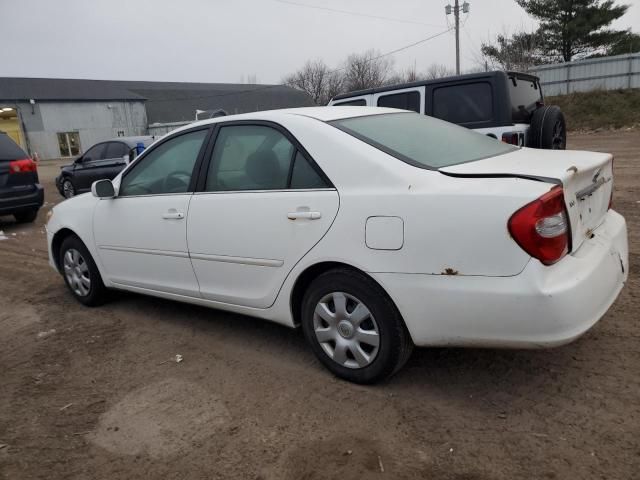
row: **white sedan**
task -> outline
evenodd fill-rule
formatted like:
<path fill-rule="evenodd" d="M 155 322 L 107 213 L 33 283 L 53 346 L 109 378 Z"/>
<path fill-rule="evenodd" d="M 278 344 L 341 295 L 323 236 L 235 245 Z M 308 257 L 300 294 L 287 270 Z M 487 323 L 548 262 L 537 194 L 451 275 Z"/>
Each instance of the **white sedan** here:
<path fill-rule="evenodd" d="M 61 273 L 72 294 L 86 306 L 103 303 L 108 289 L 120 289 L 247 314 L 293 327 L 300 326 L 317 358 L 334 374 L 355 382 L 370 383 L 391 375 L 404 364 L 414 346 L 546 347 L 568 343 L 588 330 L 604 315 L 623 287 L 629 271 L 626 220 L 610 208 L 613 170 L 611 154 L 573 151 L 545 151 L 514 147 L 443 121 L 399 110 L 367 107 L 319 107 L 252 113 L 198 122 L 178 130 L 157 141 L 115 179 L 96 182 L 89 193 L 56 205 L 47 225 L 50 264 Z"/>

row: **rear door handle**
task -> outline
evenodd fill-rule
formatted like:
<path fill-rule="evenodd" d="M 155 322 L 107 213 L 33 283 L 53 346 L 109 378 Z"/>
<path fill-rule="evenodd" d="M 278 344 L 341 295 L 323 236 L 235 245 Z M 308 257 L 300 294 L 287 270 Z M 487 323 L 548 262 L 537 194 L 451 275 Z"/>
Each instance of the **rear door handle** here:
<path fill-rule="evenodd" d="M 175 209 L 171 209 L 162 215 L 163 220 L 164 219 L 168 219 L 166 220 L 173 219 L 180 220 L 184 218 L 184 213 L 176 211 Z"/>
<path fill-rule="evenodd" d="M 288 219 L 292 220 L 301 219 L 316 220 L 321 218 L 321 213 L 314 211 L 298 211 L 294 212 L 289 212 L 287 215 Z"/>

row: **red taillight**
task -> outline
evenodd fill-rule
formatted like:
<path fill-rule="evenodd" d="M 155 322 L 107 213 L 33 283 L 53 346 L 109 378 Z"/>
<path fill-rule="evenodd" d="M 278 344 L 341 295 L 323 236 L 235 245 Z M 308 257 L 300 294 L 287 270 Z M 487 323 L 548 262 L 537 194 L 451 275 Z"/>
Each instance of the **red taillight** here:
<path fill-rule="evenodd" d="M 562 187 L 557 186 L 539 198 L 523 207 L 512 215 L 508 223 L 509 232 L 514 239 L 528 254 L 540 260 L 543 264 L 548 265 L 555 263 L 568 253 L 569 241 L 569 230 L 568 219 L 565 207 Z"/>
<path fill-rule="evenodd" d="M 502 138 L 502 142 L 518 146 L 520 145 L 520 133 L 518 132 L 506 132 L 508 133 L 503 133 Z"/>
<path fill-rule="evenodd" d="M 37 164 L 31 159 L 27 158 L 27 159 L 14 160 L 9 162 L 9 173 L 11 174 L 16 173 L 20 173 L 37 172 Z"/>

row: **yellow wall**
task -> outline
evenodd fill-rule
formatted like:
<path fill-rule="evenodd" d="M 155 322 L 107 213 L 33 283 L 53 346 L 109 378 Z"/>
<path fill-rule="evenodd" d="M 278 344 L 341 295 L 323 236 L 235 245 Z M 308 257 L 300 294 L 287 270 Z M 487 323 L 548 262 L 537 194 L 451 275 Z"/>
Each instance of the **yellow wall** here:
<path fill-rule="evenodd" d="M 17 117 L 0 117 L 0 130 L 5 132 L 17 143 L 24 149 L 26 150 L 26 146 L 23 134 Z"/>

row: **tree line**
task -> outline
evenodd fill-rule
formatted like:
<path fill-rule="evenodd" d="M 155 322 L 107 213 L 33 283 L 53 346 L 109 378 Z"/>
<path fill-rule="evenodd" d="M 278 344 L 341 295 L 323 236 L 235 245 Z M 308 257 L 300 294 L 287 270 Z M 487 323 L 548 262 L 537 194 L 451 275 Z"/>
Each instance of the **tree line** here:
<path fill-rule="evenodd" d="M 629 5 L 616 4 L 615 0 L 515 0 L 527 13 L 537 20 L 539 27 L 533 31 L 519 31 L 513 34 L 503 33 L 496 36 L 495 41 L 481 44 L 483 63 L 466 72 L 480 71 L 488 67 L 509 70 L 527 71 L 532 66 L 598 56 L 606 56 L 640 51 L 640 36 L 629 30 L 617 30 L 611 27 L 612 23 L 628 11 Z M 349 55 L 339 68 L 331 68 L 322 59 L 310 60 L 300 69 L 284 78 L 282 83 L 307 92 L 317 105 L 326 105 L 335 95 L 345 92 L 428 79 L 433 79 L 453 75 L 453 70 L 442 64 L 433 64 L 425 71 L 419 71 L 414 67 L 398 71 L 394 69 L 393 59 L 374 50 Z"/>

